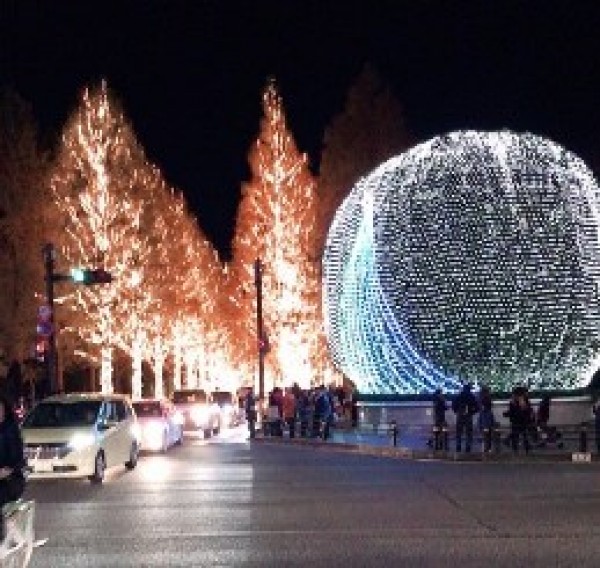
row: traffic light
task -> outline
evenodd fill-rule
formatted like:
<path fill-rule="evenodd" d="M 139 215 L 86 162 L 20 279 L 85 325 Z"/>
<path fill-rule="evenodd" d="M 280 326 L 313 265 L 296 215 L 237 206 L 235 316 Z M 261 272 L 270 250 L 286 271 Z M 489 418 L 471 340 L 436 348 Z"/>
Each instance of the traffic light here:
<path fill-rule="evenodd" d="M 112 283 L 112 274 L 103 269 L 91 269 L 73 268 L 71 271 L 71 280 L 76 283 L 87 285 L 102 284 Z"/>

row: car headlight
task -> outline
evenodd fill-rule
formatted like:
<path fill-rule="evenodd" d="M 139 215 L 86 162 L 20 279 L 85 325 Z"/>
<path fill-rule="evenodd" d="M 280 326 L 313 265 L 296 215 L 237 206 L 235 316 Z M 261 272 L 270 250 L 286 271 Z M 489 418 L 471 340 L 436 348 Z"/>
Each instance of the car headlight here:
<path fill-rule="evenodd" d="M 191 409 L 190 415 L 193 421 L 198 425 L 203 423 L 207 420 L 208 416 L 208 409 L 205 407 L 198 406 Z"/>
<path fill-rule="evenodd" d="M 144 431 L 147 436 L 153 436 L 153 437 L 162 435 L 164 429 L 162 424 L 158 422 L 148 422 L 144 427 Z"/>
<path fill-rule="evenodd" d="M 95 442 L 95 436 L 91 433 L 78 433 L 74 434 L 68 444 L 71 449 L 76 450 L 81 450 L 90 446 L 92 446 Z"/>

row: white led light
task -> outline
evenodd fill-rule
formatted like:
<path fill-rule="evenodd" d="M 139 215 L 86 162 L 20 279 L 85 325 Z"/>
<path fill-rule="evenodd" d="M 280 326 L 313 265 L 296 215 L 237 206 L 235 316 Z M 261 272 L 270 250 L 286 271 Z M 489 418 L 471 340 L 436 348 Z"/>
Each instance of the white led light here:
<path fill-rule="evenodd" d="M 508 390 L 516 383 L 525 383 L 534 388 L 574 388 L 586 384 L 600 349 L 600 305 L 598 294 L 600 267 L 598 185 L 582 160 L 550 141 L 527 133 L 460 131 L 436 138 L 388 161 L 358 183 L 340 207 L 329 231 L 324 257 L 324 308 L 331 351 L 337 365 L 355 382 L 361 392 L 413 394 L 432 391 L 439 386 L 455 391 L 463 380 L 487 384 L 498 390 Z"/>

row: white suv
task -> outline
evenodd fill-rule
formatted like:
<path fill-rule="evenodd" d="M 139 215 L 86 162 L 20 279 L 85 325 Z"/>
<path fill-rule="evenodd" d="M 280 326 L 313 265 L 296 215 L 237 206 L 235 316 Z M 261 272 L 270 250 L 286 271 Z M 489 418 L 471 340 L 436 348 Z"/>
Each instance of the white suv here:
<path fill-rule="evenodd" d="M 102 483 L 106 469 L 122 464 L 132 470 L 137 464 L 139 449 L 139 430 L 136 417 L 128 397 L 121 395 L 85 394 L 53 395 L 39 403 L 27 414 L 22 426 L 22 432 L 29 475 L 33 477 L 88 477 L 93 482 Z"/>

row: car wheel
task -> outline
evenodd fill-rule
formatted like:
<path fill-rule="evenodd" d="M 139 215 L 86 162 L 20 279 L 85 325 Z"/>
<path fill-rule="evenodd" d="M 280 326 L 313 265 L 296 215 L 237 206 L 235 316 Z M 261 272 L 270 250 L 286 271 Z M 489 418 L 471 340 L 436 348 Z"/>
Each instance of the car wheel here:
<path fill-rule="evenodd" d="M 139 453 L 138 446 L 136 442 L 133 442 L 131 448 L 129 461 L 126 462 L 125 465 L 129 470 L 133 470 L 136 466 L 138 461 Z"/>
<path fill-rule="evenodd" d="M 94 465 L 94 474 L 89 477 L 91 482 L 100 484 L 103 482 L 105 474 L 105 458 L 103 452 L 99 451 L 95 456 Z"/>
<path fill-rule="evenodd" d="M 212 429 L 210 428 L 204 430 L 204 438 L 206 439 L 211 438 L 212 434 Z"/>

